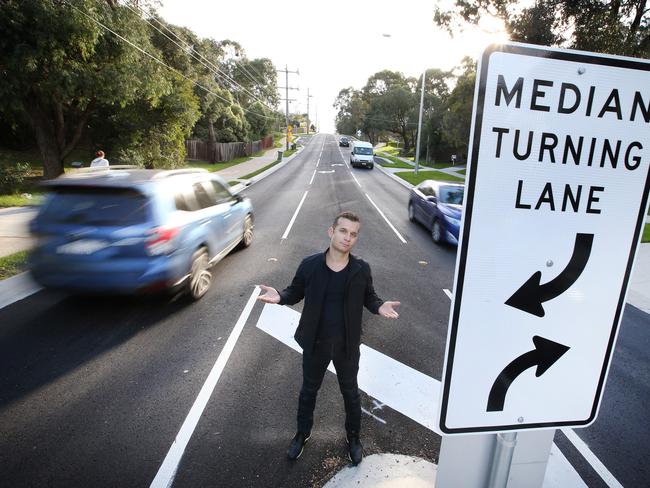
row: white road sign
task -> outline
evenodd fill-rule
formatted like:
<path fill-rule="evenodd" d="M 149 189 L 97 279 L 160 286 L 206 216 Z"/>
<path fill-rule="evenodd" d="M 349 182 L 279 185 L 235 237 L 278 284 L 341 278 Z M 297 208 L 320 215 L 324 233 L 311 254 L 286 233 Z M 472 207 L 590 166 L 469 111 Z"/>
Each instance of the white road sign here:
<path fill-rule="evenodd" d="M 596 417 L 623 310 L 628 282 L 645 219 L 650 181 L 650 63 L 643 60 L 517 44 L 491 45 L 483 54 L 479 68 L 475 96 L 465 203 L 447 345 L 438 427 L 447 434 L 588 425 Z"/>

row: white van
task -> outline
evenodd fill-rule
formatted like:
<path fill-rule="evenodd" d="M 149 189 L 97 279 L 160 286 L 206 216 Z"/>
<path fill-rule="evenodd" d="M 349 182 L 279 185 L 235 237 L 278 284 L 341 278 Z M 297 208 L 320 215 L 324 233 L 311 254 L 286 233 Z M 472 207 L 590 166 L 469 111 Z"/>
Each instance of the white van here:
<path fill-rule="evenodd" d="M 367 167 L 371 169 L 374 167 L 374 157 L 373 146 L 369 142 L 361 141 L 354 141 L 352 144 L 350 158 L 350 164 L 354 167 Z"/>

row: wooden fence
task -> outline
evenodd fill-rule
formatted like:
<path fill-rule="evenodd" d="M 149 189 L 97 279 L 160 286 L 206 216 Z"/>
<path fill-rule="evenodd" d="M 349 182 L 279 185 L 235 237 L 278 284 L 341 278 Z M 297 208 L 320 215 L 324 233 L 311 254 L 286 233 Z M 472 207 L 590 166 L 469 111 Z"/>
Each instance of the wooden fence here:
<path fill-rule="evenodd" d="M 221 143 L 213 143 L 211 152 L 207 141 L 193 139 L 185 141 L 186 155 L 187 159 L 209 161 L 213 163 L 218 162 L 226 162 L 236 158 L 250 156 L 262 150 L 270 148 L 274 145 L 272 136 L 268 136 L 261 140 L 249 142 Z"/>

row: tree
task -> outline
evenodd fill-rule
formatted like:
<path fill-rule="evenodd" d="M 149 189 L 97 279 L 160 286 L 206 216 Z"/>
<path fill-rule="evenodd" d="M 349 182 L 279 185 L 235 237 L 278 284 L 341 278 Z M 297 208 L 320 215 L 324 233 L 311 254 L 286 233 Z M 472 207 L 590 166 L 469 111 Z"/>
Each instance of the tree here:
<path fill-rule="evenodd" d="M 531 7 L 521 8 L 516 0 L 456 0 L 454 10 L 435 9 L 434 21 L 439 25 L 448 29 L 451 34 L 464 23 L 477 24 L 482 16 L 489 15 L 503 19 L 507 30 L 512 40 L 544 45 L 559 46 L 583 50 L 647 58 L 650 54 L 650 11 L 645 0 L 537 0 Z"/>
<path fill-rule="evenodd" d="M 469 57 L 464 58 L 462 67 L 463 71 L 457 78 L 456 83 L 448 98 L 447 109 L 442 118 L 442 129 L 441 127 L 442 138 L 455 153 L 459 153 L 461 158 L 465 158 L 468 153 L 468 147 L 470 132 L 474 90 L 476 75 L 476 67 L 474 61 Z"/>
<path fill-rule="evenodd" d="M 128 38 L 143 49 L 153 52 L 146 25 L 129 10 L 109 3 L 90 0 L 72 0 L 65 2 L 50 0 L 4 0 L 0 5 L 0 57 L 2 61 L 2 82 L 0 86 L 0 111 L 5 116 L 12 116 L 19 112 L 24 113 L 34 133 L 43 161 L 45 178 L 53 178 L 62 173 L 64 159 L 78 143 L 93 112 L 101 105 L 112 106 L 119 109 L 138 99 L 157 101 L 170 86 L 160 67 L 99 25 L 94 19 Z"/>

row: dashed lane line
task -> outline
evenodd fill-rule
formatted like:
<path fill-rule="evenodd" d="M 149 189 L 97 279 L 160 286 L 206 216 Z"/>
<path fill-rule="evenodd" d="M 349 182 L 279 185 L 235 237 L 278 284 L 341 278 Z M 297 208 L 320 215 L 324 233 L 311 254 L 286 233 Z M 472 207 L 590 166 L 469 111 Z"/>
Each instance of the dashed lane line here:
<path fill-rule="evenodd" d="M 289 223 L 282 237 L 282 239 L 287 239 L 287 238 L 292 227 L 303 204 L 307 196 L 308 192 L 306 190 L 299 204 L 294 213 L 292 218 Z"/>
<path fill-rule="evenodd" d="M 397 236 L 402 243 L 405 244 L 407 242 L 388 219 L 382 211 L 375 203 L 370 196 L 366 193 L 365 194 L 368 199 L 376 209 L 389 226 Z"/>

